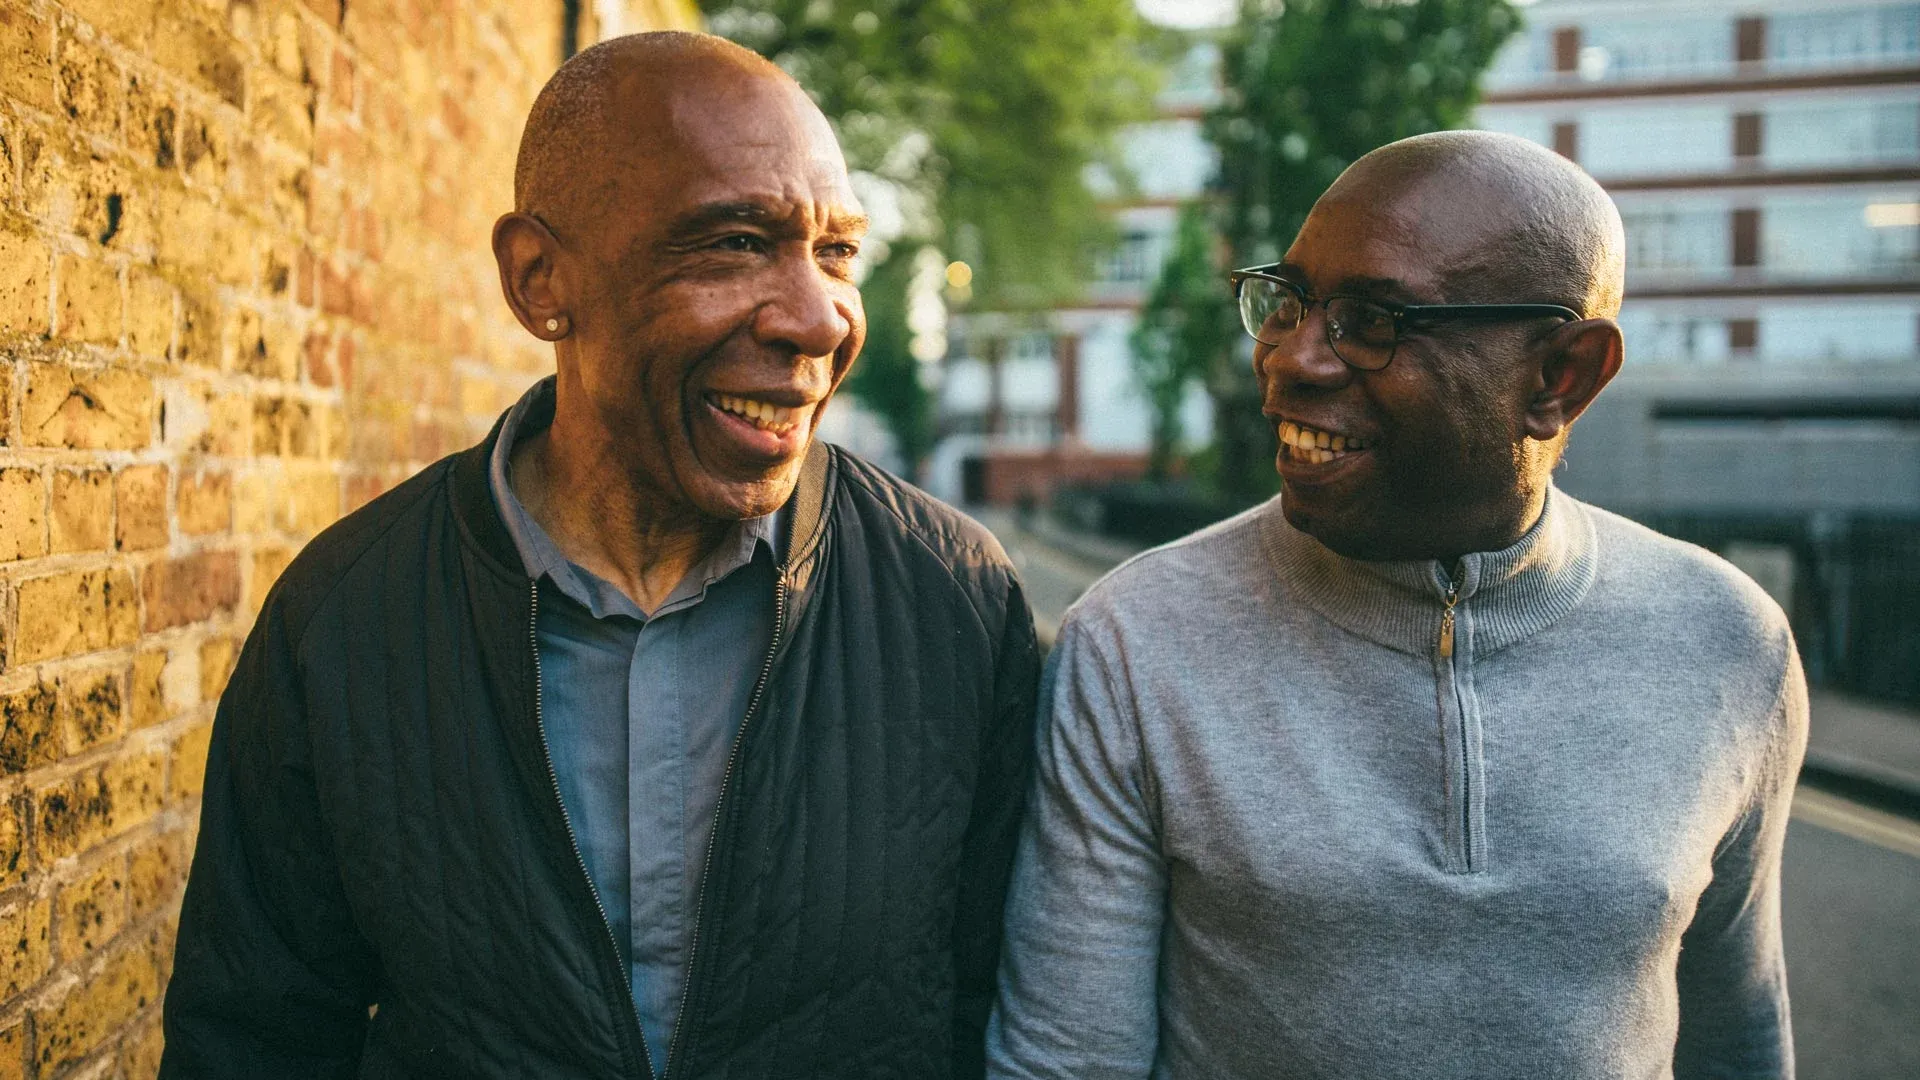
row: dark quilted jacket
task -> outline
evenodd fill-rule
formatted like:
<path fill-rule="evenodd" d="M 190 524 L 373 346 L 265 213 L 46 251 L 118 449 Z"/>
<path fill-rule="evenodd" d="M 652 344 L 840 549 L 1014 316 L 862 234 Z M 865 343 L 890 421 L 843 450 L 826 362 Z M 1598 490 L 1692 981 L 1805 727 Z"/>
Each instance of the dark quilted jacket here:
<path fill-rule="evenodd" d="M 977 524 L 839 450 L 816 445 L 796 493 L 769 671 L 734 752 L 700 904 L 685 1005 L 668 1063 L 648 1063 L 619 957 L 569 833 L 539 731 L 532 583 L 523 572 L 487 489 L 488 442 L 438 463 L 324 532 L 298 557 L 269 595 L 217 712 L 198 839 L 165 1008 L 164 1078 L 429 1077 L 645 1078 L 650 1070 L 681 1078 L 977 1077 L 997 962 L 1002 904 L 1029 763 L 1037 658 L 1030 614 L 1003 551 Z"/>

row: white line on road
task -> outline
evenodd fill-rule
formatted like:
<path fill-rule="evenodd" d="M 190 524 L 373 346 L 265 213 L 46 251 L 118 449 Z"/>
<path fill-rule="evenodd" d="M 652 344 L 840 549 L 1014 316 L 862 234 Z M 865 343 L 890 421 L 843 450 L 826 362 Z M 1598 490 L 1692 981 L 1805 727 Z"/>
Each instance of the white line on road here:
<path fill-rule="evenodd" d="M 1802 786 L 1795 792 L 1792 816 L 1814 826 L 1844 835 L 1916 858 L 1920 858 L 1920 824 L 1899 816 L 1859 805 L 1834 795 Z"/>

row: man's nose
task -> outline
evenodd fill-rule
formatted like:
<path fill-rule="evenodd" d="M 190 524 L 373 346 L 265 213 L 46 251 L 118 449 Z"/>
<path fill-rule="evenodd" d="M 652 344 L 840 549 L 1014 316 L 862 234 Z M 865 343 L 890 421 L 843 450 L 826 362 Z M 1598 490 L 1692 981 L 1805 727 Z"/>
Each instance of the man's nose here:
<path fill-rule="evenodd" d="M 776 295 L 760 308 L 755 327 L 756 336 L 765 344 L 788 348 L 798 355 L 815 358 L 830 356 L 844 343 L 853 330 L 853 287 L 834 281 L 809 258 L 792 260 L 775 283 Z"/>
<path fill-rule="evenodd" d="M 1267 396 L 1292 390 L 1336 389 L 1352 379 L 1352 370 L 1333 350 L 1328 339 L 1325 307 L 1315 307 L 1307 312 L 1298 326 L 1283 335 L 1279 344 L 1270 346 L 1263 344 L 1256 348 L 1254 358 L 1255 372 Z"/>

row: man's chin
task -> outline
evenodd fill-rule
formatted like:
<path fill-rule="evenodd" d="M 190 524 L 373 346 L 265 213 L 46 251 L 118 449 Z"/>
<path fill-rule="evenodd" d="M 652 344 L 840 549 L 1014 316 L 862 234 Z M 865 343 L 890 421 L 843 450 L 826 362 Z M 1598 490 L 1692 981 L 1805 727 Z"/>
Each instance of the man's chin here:
<path fill-rule="evenodd" d="M 798 481 L 800 462 L 786 463 L 762 476 L 748 478 L 704 477 L 689 493 L 691 502 L 702 515 L 711 519 L 735 521 L 757 518 L 776 512 L 790 499 Z"/>

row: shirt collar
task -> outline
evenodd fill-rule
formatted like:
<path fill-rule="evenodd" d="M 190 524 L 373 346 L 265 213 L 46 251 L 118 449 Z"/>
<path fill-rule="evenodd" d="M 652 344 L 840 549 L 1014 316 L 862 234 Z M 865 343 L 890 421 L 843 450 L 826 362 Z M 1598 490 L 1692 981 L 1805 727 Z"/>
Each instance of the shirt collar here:
<path fill-rule="evenodd" d="M 1332 622 L 1371 641 L 1421 656 L 1435 648 L 1438 621 L 1455 569 L 1436 560 L 1362 561 L 1339 555 L 1286 522 L 1277 496 L 1261 512 L 1261 534 L 1271 562 L 1301 600 Z M 1595 529 L 1583 504 L 1550 487 L 1539 519 L 1518 541 L 1503 550 L 1468 554 L 1461 561 L 1458 601 L 1471 612 L 1472 634 L 1466 646 L 1475 655 L 1484 655 L 1528 637 L 1573 610 L 1588 593 L 1597 574 Z"/>
<path fill-rule="evenodd" d="M 644 615 L 622 593 L 570 561 L 514 494 L 509 479 L 512 450 L 519 440 L 533 434 L 551 422 L 555 376 L 548 376 L 529 388 L 506 415 L 489 460 L 489 484 L 495 503 L 529 578 L 550 580 L 563 594 L 589 608 L 597 618 L 612 614 Z M 750 563 L 762 544 L 775 560 L 780 556 L 780 529 L 786 510 L 737 522 L 710 554 L 692 569 L 653 615 L 677 609 L 699 600 L 707 587 Z"/>

